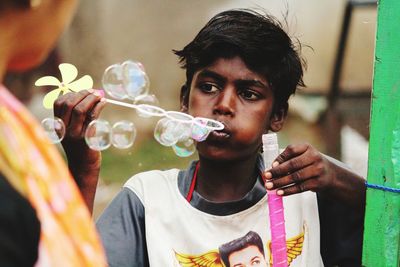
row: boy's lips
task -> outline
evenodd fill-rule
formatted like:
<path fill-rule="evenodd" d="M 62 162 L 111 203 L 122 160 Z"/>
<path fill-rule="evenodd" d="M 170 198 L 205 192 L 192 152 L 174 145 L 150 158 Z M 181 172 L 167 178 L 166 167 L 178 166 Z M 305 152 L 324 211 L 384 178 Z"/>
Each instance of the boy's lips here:
<path fill-rule="evenodd" d="M 211 133 L 211 137 L 212 136 L 216 138 L 228 138 L 230 136 L 229 133 L 226 132 L 222 130 L 218 130 L 220 131 L 214 131 Z"/>
<path fill-rule="evenodd" d="M 225 127 L 221 130 L 216 130 L 211 132 L 209 136 L 210 139 L 213 140 L 222 140 L 227 139 L 231 136 L 231 132 L 229 128 L 227 127 L 225 123 L 223 123 Z"/>

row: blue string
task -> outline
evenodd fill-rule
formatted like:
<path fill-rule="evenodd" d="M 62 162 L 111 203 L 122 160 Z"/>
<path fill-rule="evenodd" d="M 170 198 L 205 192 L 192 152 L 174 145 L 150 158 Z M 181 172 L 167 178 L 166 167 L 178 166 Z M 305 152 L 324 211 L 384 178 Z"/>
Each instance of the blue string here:
<path fill-rule="evenodd" d="M 400 189 L 393 188 L 380 185 L 375 184 L 371 184 L 367 182 L 365 182 L 366 186 L 369 188 L 377 189 L 379 190 L 395 193 L 400 193 Z"/>

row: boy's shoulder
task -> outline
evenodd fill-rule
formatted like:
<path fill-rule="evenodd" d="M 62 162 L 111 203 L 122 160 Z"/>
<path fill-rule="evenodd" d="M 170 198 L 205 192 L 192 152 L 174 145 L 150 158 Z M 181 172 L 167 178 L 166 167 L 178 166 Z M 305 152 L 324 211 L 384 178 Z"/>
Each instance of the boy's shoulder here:
<path fill-rule="evenodd" d="M 160 192 L 160 193 L 165 192 L 166 187 L 167 188 L 171 189 L 177 185 L 177 180 L 180 169 L 174 169 L 162 170 L 152 170 L 136 174 L 129 179 L 123 186 L 123 187 L 128 189 L 134 192 L 139 198 L 143 203 L 145 195 L 153 195 L 153 193 Z"/>

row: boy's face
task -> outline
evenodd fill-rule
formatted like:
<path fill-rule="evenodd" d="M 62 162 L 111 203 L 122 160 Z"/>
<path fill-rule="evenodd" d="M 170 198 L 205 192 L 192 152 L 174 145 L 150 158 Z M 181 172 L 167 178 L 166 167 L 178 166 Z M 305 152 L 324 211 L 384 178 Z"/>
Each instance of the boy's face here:
<path fill-rule="evenodd" d="M 228 258 L 229 262 L 230 267 L 241 267 L 262 266 L 268 266 L 264 256 L 260 251 L 257 246 L 253 245 L 251 245 L 241 250 L 236 251 L 230 254 Z"/>
<path fill-rule="evenodd" d="M 193 77 L 191 85 L 188 103 L 183 102 L 183 109 L 193 116 L 212 118 L 223 123 L 226 127 L 221 131 L 215 131 L 210 134 L 206 141 L 197 143 L 197 149 L 200 155 L 206 158 L 218 160 L 234 160 L 246 158 L 257 153 L 261 144 L 261 136 L 270 129 L 274 131 L 279 131 L 282 126 L 285 115 L 285 111 L 279 115 L 272 114 L 274 99 L 273 93 L 266 78 L 248 68 L 240 57 L 229 58 L 231 59 L 219 58 L 210 65 L 196 72 Z"/>

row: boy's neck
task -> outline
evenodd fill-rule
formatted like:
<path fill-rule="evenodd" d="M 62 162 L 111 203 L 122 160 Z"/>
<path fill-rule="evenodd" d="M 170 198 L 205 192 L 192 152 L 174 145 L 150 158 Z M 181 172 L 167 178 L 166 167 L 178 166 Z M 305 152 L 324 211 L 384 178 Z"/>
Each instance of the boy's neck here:
<path fill-rule="evenodd" d="M 196 191 L 202 196 L 208 200 L 218 202 L 224 202 L 238 200 L 244 197 L 251 189 L 254 185 L 259 173 L 258 172 L 256 161 L 257 161 L 257 153 L 253 157 L 243 160 L 225 162 L 221 162 L 210 160 L 200 157 L 200 165 L 197 176 Z"/>

